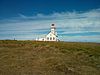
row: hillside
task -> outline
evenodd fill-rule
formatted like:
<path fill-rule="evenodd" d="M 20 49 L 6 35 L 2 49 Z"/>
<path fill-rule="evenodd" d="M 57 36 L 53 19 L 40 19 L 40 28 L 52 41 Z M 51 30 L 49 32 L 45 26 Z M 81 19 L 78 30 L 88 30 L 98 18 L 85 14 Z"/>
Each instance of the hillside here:
<path fill-rule="evenodd" d="M 84 43 L 66 42 L 45 42 L 27 41 L 13 41 L 5 40 L 7 41 L 1 40 L 0 43 L 0 75 L 100 75 L 100 43 Z"/>

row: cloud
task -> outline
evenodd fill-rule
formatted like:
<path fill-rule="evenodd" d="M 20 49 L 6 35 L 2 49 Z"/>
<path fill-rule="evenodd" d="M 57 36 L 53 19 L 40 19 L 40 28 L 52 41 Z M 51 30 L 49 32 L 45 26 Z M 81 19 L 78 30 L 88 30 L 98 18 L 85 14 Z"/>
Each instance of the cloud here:
<path fill-rule="evenodd" d="M 93 39 L 93 42 L 97 42 L 98 40 L 100 43 L 99 37 L 100 39 L 99 33 L 100 35 L 100 9 L 94 9 L 89 11 L 83 12 L 79 12 L 75 11 L 71 12 L 60 12 L 62 13 L 56 12 L 52 14 L 47 15 L 40 13 L 36 14 L 38 15 L 32 16 L 27 16 L 20 13 L 18 15 L 20 16 L 11 18 L 10 19 L 0 20 L 0 35 L 2 35 L 2 37 L 0 37 L 0 39 L 8 39 L 8 35 L 10 39 L 13 35 L 12 34 L 16 35 L 16 38 L 21 39 L 34 39 L 38 37 L 40 37 L 47 34 L 50 30 L 50 24 L 55 23 L 57 28 L 57 31 L 59 35 L 59 38 L 63 40 L 67 40 L 69 39 L 71 41 L 75 41 L 76 37 L 79 42 L 79 40 L 82 41 L 87 40 L 91 42 Z M 72 34 L 73 36 L 73 37 L 68 35 L 66 34 Z M 89 33 L 93 34 L 93 36 L 90 36 Z M 87 35 L 84 37 L 83 33 Z M 3 37 L 4 35 L 4 38 Z M 84 38 L 81 38 L 82 37 Z M 88 37 L 90 38 L 87 38 Z"/>
<path fill-rule="evenodd" d="M 20 18 L 24 19 L 28 18 L 28 17 L 20 13 L 18 14 Z"/>

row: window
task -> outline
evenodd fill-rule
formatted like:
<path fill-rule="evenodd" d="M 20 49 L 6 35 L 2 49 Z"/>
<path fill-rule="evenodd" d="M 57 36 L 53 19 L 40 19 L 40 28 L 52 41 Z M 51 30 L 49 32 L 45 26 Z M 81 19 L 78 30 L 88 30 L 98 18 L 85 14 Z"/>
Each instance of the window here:
<path fill-rule="evenodd" d="M 53 37 L 53 40 L 55 40 L 55 37 Z"/>
<path fill-rule="evenodd" d="M 52 37 L 50 37 L 50 40 L 52 40 Z"/>
<path fill-rule="evenodd" d="M 47 40 L 49 40 L 49 37 L 47 37 Z"/>

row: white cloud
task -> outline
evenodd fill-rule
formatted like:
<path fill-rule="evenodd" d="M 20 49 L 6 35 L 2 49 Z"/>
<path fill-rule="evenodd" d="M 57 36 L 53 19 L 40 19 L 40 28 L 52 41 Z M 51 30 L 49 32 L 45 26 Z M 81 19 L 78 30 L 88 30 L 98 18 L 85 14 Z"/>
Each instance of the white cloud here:
<path fill-rule="evenodd" d="M 12 33 L 14 34 L 23 33 L 27 35 L 22 36 L 21 34 L 21 38 L 25 39 L 25 37 L 23 36 L 30 37 L 32 40 L 34 34 L 35 35 L 37 36 L 34 36 L 36 38 L 40 36 L 39 32 L 40 33 L 42 34 L 40 35 L 44 35 L 46 33 L 42 33 L 40 32 L 45 32 L 44 30 L 46 29 L 47 32 L 47 29 L 50 29 L 50 24 L 55 23 L 58 29 L 57 30 L 59 33 L 61 37 L 61 34 L 73 33 L 77 33 L 78 31 L 78 33 L 91 32 L 100 32 L 100 9 L 93 9 L 95 10 L 91 10 L 86 12 L 75 12 L 77 11 L 71 12 L 64 12 L 60 13 L 56 12 L 52 14 L 48 15 L 47 15 L 40 13 L 39 13 L 35 16 L 26 16 L 22 14 L 18 13 L 19 17 L 16 17 L 9 19 L 4 20 L 0 20 L 0 35 L 3 34 L 12 34 Z M 63 39 L 63 38 L 65 39 L 63 40 L 68 39 L 63 37 L 69 37 L 71 36 L 64 36 L 59 38 Z M 92 39 L 96 41 L 98 37 L 100 37 L 100 36 L 96 36 L 95 35 L 94 39 Z M 75 38 L 75 35 L 73 38 L 71 38 L 72 42 Z M 0 37 L 0 39 L 4 38 L 2 37 L 4 36 Z M 59 32 L 59 31 L 63 31 L 64 32 Z M 16 36 L 20 38 L 20 36 Z M 86 38 L 84 39 L 88 39 L 90 38 Z M 83 37 L 82 35 L 79 36 Z M 92 36 L 87 35 L 90 37 Z M 49 33 L 49 30 L 48 31 Z M 36 32 L 38 33 L 35 33 Z M 77 35 L 76 36 L 77 38 Z"/>
<path fill-rule="evenodd" d="M 28 17 L 20 13 L 18 15 L 22 18 L 28 18 Z"/>
<path fill-rule="evenodd" d="M 65 36 L 61 37 L 60 35 L 62 41 L 65 40 L 65 41 L 76 42 L 96 42 L 100 43 L 100 35 L 95 35 L 97 36 Z M 62 38 L 63 38 L 63 39 L 62 40 Z"/>

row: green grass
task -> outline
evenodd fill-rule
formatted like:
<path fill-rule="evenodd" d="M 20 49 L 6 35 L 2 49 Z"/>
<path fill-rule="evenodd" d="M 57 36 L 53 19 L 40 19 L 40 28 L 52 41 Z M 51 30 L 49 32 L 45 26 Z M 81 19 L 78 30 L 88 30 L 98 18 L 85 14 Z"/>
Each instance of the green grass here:
<path fill-rule="evenodd" d="M 66 42 L 45 42 L 27 41 L 21 41 L 1 40 L 0 43 L 0 75 L 100 75 L 100 43 L 84 43 Z"/>

